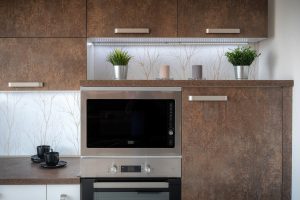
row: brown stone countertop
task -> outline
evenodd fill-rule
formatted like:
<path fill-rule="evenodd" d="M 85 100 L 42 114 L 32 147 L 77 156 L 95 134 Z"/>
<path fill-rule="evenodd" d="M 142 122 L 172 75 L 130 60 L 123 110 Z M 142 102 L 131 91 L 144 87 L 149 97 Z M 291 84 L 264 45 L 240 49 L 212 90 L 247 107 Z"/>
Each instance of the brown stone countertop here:
<path fill-rule="evenodd" d="M 68 163 L 66 167 L 62 168 L 54 169 L 46 169 L 42 168 L 37 164 L 31 162 L 30 157 L 4 157 L 0 159 L 0 185 L 19 185 L 42 184 L 79 184 L 80 182 L 79 172 L 80 164 L 80 157 L 68 158 L 61 158 L 59 159 L 65 161 Z"/>
<path fill-rule="evenodd" d="M 293 80 L 91 80 L 89 81 L 81 81 L 81 86 L 86 87 L 291 87 L 295 84 Z"/>

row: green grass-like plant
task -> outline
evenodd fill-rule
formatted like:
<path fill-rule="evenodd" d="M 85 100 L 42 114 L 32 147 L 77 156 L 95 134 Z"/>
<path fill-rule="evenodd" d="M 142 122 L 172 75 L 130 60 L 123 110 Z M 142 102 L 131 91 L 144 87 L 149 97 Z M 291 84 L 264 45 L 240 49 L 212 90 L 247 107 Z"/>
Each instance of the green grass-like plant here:
<path fill-rule="evenodd" d="M 225 53 L 225 55 L 228 59 L 229 62 L 235 66 L 250 66 L 255 59 L 256 58 L 260 56 L 260 54 L 258 54 L 256 50 L 253 49 L 252 50 L 250 46 L 246 47 L 245 46 L 243 47 L 238 47 L 235 49 L 231 51 Z"/>
<path fill-rule="evenodd" d="M 113 66 L 118 65 L 126 65 L 124 66 L 128 65 L 129 62 L 132 57 L 132 56 L 129 55 L 127 51 L 124 51 L 120 49 L 116 49 L 114 50 L 110 53 L 109 54 L 107 57 L 107 62 L 111 63 Z"/>

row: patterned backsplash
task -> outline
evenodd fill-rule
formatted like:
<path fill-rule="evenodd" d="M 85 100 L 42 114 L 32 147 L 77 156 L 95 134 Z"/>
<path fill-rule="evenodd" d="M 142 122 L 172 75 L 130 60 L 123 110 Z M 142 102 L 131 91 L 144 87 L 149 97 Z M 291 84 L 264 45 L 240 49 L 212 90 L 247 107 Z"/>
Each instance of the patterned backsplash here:
<path fill-rule="evenodd" d="M 64 155 L 80 155 L 80 92 L 65 92 L 0 92 L 0 156 L 17 155 L 32 155 L 36 154 L 36 146 L 43 144 L 49 144 L 54 150 L 59 152 Z"/>

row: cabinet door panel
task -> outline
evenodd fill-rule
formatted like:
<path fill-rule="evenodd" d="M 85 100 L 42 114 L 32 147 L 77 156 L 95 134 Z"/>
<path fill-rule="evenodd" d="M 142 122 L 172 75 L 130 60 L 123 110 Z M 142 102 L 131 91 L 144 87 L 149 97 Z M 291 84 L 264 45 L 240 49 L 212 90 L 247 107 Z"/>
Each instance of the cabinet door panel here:
<path fill-rule="evenodd" d="M 88 11 L 87 15 L 88 31 L 88 37 L 119 37 L 124 36 L 147 37 L 177 37 L 177 0 L 103 0 L 87 0 Z M 114 28 L 150 28 L 150 34 L 114 34 Z"/>
<path fill-rule="evenodd" d="M 242 0 L 240 5 L 240 9 L 237 10 L 238 15 L 238 19 L 241 29 L 241 37 L 246 37 L 267 38 L 268 36 L 268 0 Z"/>
<path fill-rule="evenodd" d="M 209 0 L 211 1 L 203 0 L 178 0 L 178 33 L 179 37 L 212 37 L 212 34 L 206 34 L 206 28 L 239 28 L 235 18 L 235 11 L 238 6 L 237 1 L 227 0 Z M 225 36 L 233 36 L 231 34 L 227 35 Z"/>
<path fill-rule="evenodd" d="M 182 196 L 182 200 L 217 199 L 281 199 L 282 173 L 282 88 L 183 88 L 183 126 L 182 130 L 183 146 Z M 222 102 L 192 102 L 188 101 L 188 95 L 201 95 L 218 96 L 223 95 L 228 96 L 228 101 Z"/>
<path fill-rule="evenodd" d="M 0 90 L 9 90 L 12 88 L 8 88 L 8 82 L 44 82 L 45 86 L 42 88 L 38 88 L 38 90 L 78 90 L 80 86 L 80 80 L 86 80 L 86 39 L 82 38 L 73 39 L 61 38 L 1 38 L 0 43 Z"/>
<path fill-rule="evenodd" d="M 0 37 L 86 37 L 86 0 L 11 0 L 0 0 Z"/>
<path fill-rule="evenodd" d="M 179 37 L 213 37 L 211 38 L 241 37 L 250 38 L 255 37 L 260 38 L 267 37 L 268 19 L 268 0 L 246 0 L 242 1 L 232 0 L 178 0 L 178 33 Z M 240 34 L 207 34 L 205 30 L 208 29 L 240 29 Z"/>
<path fill-rule="evenodd" d="M 57 200 L 61 199 L 61 197 L 65 196 L 65 199 L 68 200 L 80 200 L 80 186 L 79 184 L 77 185 L 47 185 L 47 200 Z"/>
<path fill-rule="evenodd" d="M 34 200 L 32 199 L 41 200 L 46 200 L 46 185 L 0 185 L 0 199 L 3 200 Z"/>

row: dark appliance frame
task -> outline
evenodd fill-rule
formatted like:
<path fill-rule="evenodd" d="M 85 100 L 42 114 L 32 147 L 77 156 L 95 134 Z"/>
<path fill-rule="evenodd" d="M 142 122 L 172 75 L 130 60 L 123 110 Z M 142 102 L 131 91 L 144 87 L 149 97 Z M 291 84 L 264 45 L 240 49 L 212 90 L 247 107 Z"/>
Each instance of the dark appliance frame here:
<path fill-rule="evenodd" d="M 153 193 L 162 192 L 169 192 L 169 200 L 181 200 L 181 178 L 81 178 L 81 200 L 94 200 L 94 192 L 144 192 L 148 193 L 155 192 Z M 170 185 L 169 186 L 168 188 L 100 188 L 94 188 L 93 184 L 99 182 L 166 182 Z"/>

